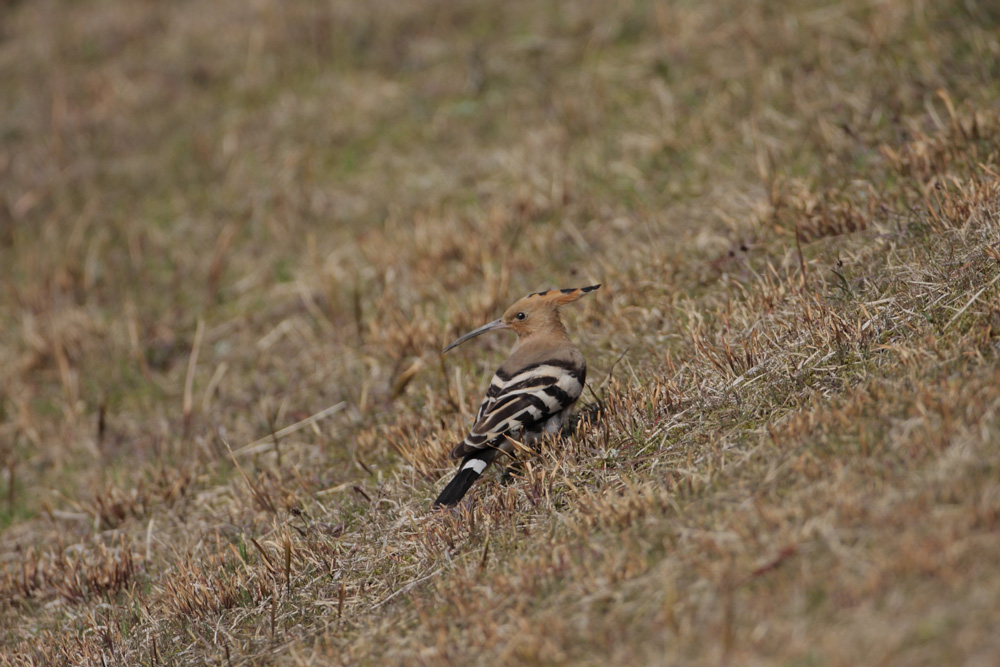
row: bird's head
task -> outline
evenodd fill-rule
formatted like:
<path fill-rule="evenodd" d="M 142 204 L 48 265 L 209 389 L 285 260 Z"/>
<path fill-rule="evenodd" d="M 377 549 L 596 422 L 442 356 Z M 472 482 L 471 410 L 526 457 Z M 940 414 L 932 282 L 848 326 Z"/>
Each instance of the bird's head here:
<path fill-rule="evenodd" d="M 562 332 L 562 327 L 558 315 L 558 308 L 598 289 L 600 285 L 586 287 L 549 290 L 530 294 L 520 299 L 508 308 L 501 317 L 460 337 L 445 348 L 444 353 L 468 340 L 489 331 L 507 329 L 514 331 L 520 339 L 539 333 L 554 330 Z"/>

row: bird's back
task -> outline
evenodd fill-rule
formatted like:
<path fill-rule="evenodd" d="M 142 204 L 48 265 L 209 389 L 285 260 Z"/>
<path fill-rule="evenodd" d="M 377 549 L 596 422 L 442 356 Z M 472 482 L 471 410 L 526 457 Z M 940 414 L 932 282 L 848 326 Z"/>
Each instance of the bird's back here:
<path fill-rule="evenodd" d="M 476 423 L 462 442 L 455 447 L 451 454 L 452 458 L 460 458 L 485 447 L 498 445 L 505 435 L 530 430 L 561 414 L 580 397 L 586 377 L 586 363 L 578 349 L 566 338 L 554 345 L 543 340 L 537 342 L 528 340 L 519 345 L 494 375 L 478 413 Z"/>

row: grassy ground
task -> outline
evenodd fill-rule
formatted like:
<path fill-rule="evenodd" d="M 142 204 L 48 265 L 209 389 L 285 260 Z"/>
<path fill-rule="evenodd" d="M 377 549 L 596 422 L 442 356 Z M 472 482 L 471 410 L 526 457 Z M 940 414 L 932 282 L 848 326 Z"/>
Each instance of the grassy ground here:
<path fill-rule="evenodd" d="M 1000 12 L 989 2 L 622 2 L 148 2 L 0 2 L 0 453 L 0 664 L 588 664 L 991 665 L 1000 659 L 1000 49 Z M 445 456 L 469 424 L 487 379 L 512 341 L 482 337 L 442 358 L 441 344 L 492 318 L 527 291 L 601 283 L 604 288 L 564 313 L 591 369 L 577 427 L 531 461 L 523 480 L 504 488 L 489 474 L 456 511 L 433 513 L 428 506 L 452 468 Z"/>

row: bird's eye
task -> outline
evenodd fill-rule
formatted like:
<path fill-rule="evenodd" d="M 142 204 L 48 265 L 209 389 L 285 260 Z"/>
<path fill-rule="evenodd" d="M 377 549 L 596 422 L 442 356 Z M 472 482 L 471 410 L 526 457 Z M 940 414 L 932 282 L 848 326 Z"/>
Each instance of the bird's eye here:
<path fill-rule="evenodd" d="M 515 316 L 517 320 L 523 320 L 526 318 L 526 314 L 524 312 L 519 312 Z"/>

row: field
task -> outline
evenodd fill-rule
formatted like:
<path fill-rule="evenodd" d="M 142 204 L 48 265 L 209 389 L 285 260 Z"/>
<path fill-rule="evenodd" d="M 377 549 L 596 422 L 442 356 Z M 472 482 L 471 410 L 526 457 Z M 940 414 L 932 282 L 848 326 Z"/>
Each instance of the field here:
<path fill-rule="evenodd" d="M 387 664 L 997 665 L 1000 657 L 1000 4 L 981 0 L 573 2 L 301 1 L 0 1 L 0 622 L 0 665 Z M 490 375 L 514 341 L 497 332 L 441 355 L 441 347 L 531 291 L 602 283 L 602 289 L 563 310 L 567 328 L 590 365 L 574 426 L 544 445 L 509 486 L 492 470 L 454 511 L 429 509 L 454 467 L 446 453 L 466 433 Z"/>

